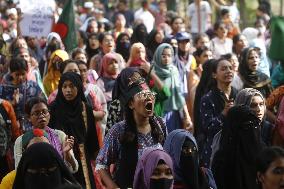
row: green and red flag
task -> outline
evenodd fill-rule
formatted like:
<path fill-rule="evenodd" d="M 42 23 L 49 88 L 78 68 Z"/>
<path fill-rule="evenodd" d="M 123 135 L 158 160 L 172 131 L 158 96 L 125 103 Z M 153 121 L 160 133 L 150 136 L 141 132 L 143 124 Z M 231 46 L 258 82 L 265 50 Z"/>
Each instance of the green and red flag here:
<path fill-rule="evenodd" d="M 67 0 L 65 4 L 62 12 L 57 23 L 55 25 L 53 29 L 53 31 L 59 34 L 65 46 L 66 51 L 69 52 L 75 48 L 77 47 L 77 40 L 75 24 L 75 18 L 74 5 L 74 1 L 72 0 Z"/>

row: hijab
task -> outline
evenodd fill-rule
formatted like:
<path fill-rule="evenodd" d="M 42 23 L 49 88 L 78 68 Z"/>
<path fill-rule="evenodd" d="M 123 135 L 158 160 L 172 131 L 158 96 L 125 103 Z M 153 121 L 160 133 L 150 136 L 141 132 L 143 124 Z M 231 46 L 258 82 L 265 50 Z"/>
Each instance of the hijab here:
<path fill-rule="evenodd" d="M 128 67 L 124 69 L 121 72 L 118 76 L 116 80 L 113 88 L 112 95 L 113 100 L 116 99 L 118 99 L 123 107 L 126 106 L 129 101 L 136 93 L 140 92 L 143 87 L 139 87 L 142 83 L 146 84 L 144 77 L 143 79 L 140 72 L 138 68 L 136 67 Z"/>
<path fill-rule="evenodd" d="M 150 148 L 146 150 L 145 150 L 139 160 L 137 164 L 137 165 L 134 178 L 133 188 L 138 189 L 150 189 L 150 179 L 154 171 L 154 170 L 158 165 L 161 160 L 167 165 L 169 166 L 173 174 L 173 163 L 171 158 L 165 151 L 161 149 Z"/>
<path fill-rule="evenodd" d="M 191 189 L 208 188 L 208 184 L 199 167 L 198 146 L 196 141 L 193 135 L 189 132 L 183 129 L 178 129 L 171 132 L 167 137 L 164 146 L 164 150 L 172 157 L 174 169 L 174 179 L 176 183 L 181 183 Z M 190 155 L 185 155 L 183 152 L 183 148 L 186 146 L 190 146 L 194 149 Z"/>
<path fill-rule="evenodd" d="M 131 37 L 131 44 L 135 43 L 140 42 L 145 46 L 146 44 L 148 35 L 146 26 L 142 23 L 138 25 L 134 28 L 134 29 L 133 33 Z"/>
<path fill-rule="evenodd" d="M 242 52 L 240 58 L 239 63 L 240 61 L 239 70 L 239 74 L 244 84 L 244 87 L 256 88 L 260 88 L 263 87 L 271 82 L 271 81 L 268 76 L 267 76 L 263 73 L 257 70 L 258 71 L 251 71 L 248 66 L 248 62 L 249 54 L 254 50 L 258 51 L 258 49 L 254 48 L 245 48 Z"/>
<path fill-rule="evenodd" d="M 171 92 L 171 96 L 165 102 L 165 107 L 164 105 L 165 111 L 178 110 L 180 110 L 183 106 L 185 104 L 185 100 L 181 92 L 180 78 L 179 73 L 176 67 L 172 63 L 165 65 L 162 62 L 162 54 L 165 48 L 169 48 L 171 50 L 173 59 L 174 53 L 173 48 L 168 44 L 164 43 L 160 45 L 159 45 L 153 57 L 153 63 L 155 71 L 158 77 L 163 81 L 164 81 L 165 86 L 169 87 Z"/>
<path fill-rule="evenodd" d="M 161 43 L 158 43 L 155 38 L 156 38 L 156 36 L 158 32 L 158 30 L 154 29 L 149 33 L 149 34 L 146 47 L 147 47 L 147 51 L 148 59 L 149 60 L 151 61 L 156 50 Z"/>
<path fill-rule="evenodd" d="M 88 56 L 88 63 L 92 57 L 96 55 L 100 52 L 100 48 L 99 47 L 95 49 L 91 48 L 90 46 L 89 39 L 93 37 L 97 38 L 98 41 L 98 37 L 96 33 L 92 33 L 88 35 L 88 39 L 86 41 L 86 52 Z"/>
<path fill-rule="evenodd" d="M 44 138 L 48 139 L 48 134 L 45 130 L 36 128 L 35 129 L 25 132 L 25 133 L 22 137 L 22 146 L 25 150 L 31 140 L 35 137 L 46 137 Z"/>
<path fill-rule="evenodd" d="M 234 104 L 237 105 L 241 105 L 250 106 L 252 101 L 252 98 L 255 96 L 260 96 L 265 103 L 265 100 L 263 96 L 260 92 L 260 91 L 257 90 L 252 88 L 245 88 L 238 92 L 237 96 L 236 96 Z"/>
<path fill-rule="evenodd" d="M 52 53 L 48 66 L 47 74 L 45 76 L 43 80 L 44 87 L 47 95 L 48 96 L 55 90 L 57 89 L 59 80 L 61 75 L 59 71 L 60 70 L 55 70 L 54 67 L 53 59 L 57 56 L 62 59 L 62 61 L 61 63 L 66 60 L 69 59 L 69 56 L 67 52 L 63 50 L 56 50 L 56 51 Z"/>
<path fill-rule="evenodd" d="M 125 33 L 121 33 L 117 38 L 116 43 L 116 51 L 115 49 L 116 53 L 117 53 L 121 54 L 125 61 L 126 62 L 128 61 L 130 54 L 130 42 L 121 42 L 121 39 L 126 36 L 129 38 L 130 38 L 129 34 Z"/>
<path fill-rule="evenodd" d="M 66 166 L 63 160 L 54 148 L 50 145 L 46 143 L 36 143 L 28 147 L 25 152 L 24 152 L 18 167 L 13 187 L 13 189 L 37 189 L 39 188 L 44 189 L 48 189 L 55 188 L 65 183 L 76 183 L 76 181 Z M 30 173 L 29 169 L 33 169 L 37 170 L 41 169 L 39 173 Z M 47 170 L 54 167 L 55 167 L 55 170 Z M 42 173 L 43 170 L 49 173 Z"/>
<path fill-rule="evenodd" d="M 85 98 L 83 90 L 83 86 L 80 75 L 76 73 L 70 72 L 66 72 L 61 76 L 58 87 L 58 92 L 54 102 L 52 106 L 53 106 L 55 112 L 56 120 L 57 122 L 53 126 L 57 129 L 63 130 L 67 135 L 75 136 L 75 140 L 78 140 L 79 143 L 83 143 L 85 141 L 86 131 L 84 121 L 82 116 L 83 108 L 82 102 L 86 102 L 86 98 Z M 66 100 L 63 94 L 62 90 L 63 84 L 66 81 L 71 81 L 73 85 L 77 88 L 77 95 L 74 100 L 68 101 Z M 51 116 L 51 123 L 52 121 L 52 117 L 54 116 Z"/>
<path fill-rule="evenodd" d="M 218 150 L 215 155 L 213 160 L 212 167 L 213 172 L 218 188 L 219 189 L 224 189 L 228 188 L 235 189 L 256 189 L 256 174 L 255 165 L 256 155 L 261 151 L 262 147 L 260 132 L 260 121 L 255 115 L 253 111 L 247 106 L 233 106 L 229 111 L 224 123 L 224 128 L 221 135 L 219 152 Z"/>
<path fill-rule="evenodd" d="M 116 60 L 119 65 L 119 59 L 116 53 L 109 52 L 111 53 L 108 53 L 103 56 L 102 63 L 102 69 L 100 70 L 100 74 L 98 74 L 102 77 L 114 79 L 116 79 L 118 75 L 118 73 L 114 75 L 110 75 L 107 71 L 108 65 L 109 67 L 109 62 L 113 60 Z"/>

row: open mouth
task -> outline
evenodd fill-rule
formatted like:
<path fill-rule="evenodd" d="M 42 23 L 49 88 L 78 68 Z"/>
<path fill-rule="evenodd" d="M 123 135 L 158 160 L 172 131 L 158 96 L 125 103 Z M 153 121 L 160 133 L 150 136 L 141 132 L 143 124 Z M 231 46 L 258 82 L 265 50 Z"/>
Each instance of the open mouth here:
<path fill-rule="evenodd" d="M 47 121 L 45 119 L 41 119 L 40 121 L 39 119 L 39 123 L 45 123 Z"/>
<path fill-rule="evenodd" d="M 153 103 L 149 101 L 149 102 L 146 103 L 145 108 L 147 111 L 152 111 Z"/>

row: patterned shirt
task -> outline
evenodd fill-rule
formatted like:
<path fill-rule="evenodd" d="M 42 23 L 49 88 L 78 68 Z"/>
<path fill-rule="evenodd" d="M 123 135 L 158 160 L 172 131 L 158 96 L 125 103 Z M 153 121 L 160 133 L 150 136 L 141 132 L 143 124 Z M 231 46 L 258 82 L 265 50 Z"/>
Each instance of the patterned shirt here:
<path fill-rule="evenodd" d="M 218 105 L 214 104 L 214 102 L 212 99 L 212 91 L 209 92 L 209 93 L 202 97 L 201 101 L 200 114 L 202 122 L 202 130 L 205 132 L 206 138 L 203 151 L 201 153 L 201 160 L 205 167 L 208 168 L 209 166 L 212 149 L 211 148 L 214 136 L 223 128 L 224 116 L 224 115 L 217 111 L 216 108 Z"/>
<path fill-rule="evenodd" d="M 121 151 L 120 136 L 124 133 L 126 124 L 125 125 L 125 121 L 121 121 L 113 126 L 109 131 L 105 138 L 104 143 L 102 148 L 101 148 L 96 160 L 97 165 L 96 166 L 96 170 L 104 169 L 108 169 L 111 164 L 115 164 L 116 170 L 118 170 L 119 165 L 118 163 L 121 158 Z M 151 147 L 162 148 L 162 146 L 159 142 L 155 144 L 152 137 L 151 132 L 146 134 L 138 133 L 138 158 L 140 157 L 145 149 Z M 165 128 L 161 128 L 165 134 Z"/>

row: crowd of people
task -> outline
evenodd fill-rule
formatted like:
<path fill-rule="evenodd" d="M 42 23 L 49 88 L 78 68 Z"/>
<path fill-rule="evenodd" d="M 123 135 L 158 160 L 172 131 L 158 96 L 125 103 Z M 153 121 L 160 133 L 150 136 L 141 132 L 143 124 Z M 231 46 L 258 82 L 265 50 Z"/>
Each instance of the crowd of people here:
<path fill-rule="evenodd" d="M 260 0 L 254 25 L 240 30 L 240 16 L 236 2 L 232 0 L 225 2 L 214 0 L 194 0 L 188 5 L 185 19 L 176 12 L 167 10 L 167 2 L 163 0 L 152 1 L 142 0 L 140 9 L 131 11 L 127 0 L 118 0 L 112 9 L 103 0 L 82 1 L 82 6 L 75 4 L 75 21 L 77 28 L 76 32 L 78 47 L 67 53 L 63 39 L 58 33 L 52 32 L 44 37 L 22 36 L 19 24 L 21 18 L 16 1 L 0 1 L 0 180 L 0 189 L 112 189 L 116 188 L 153 189 L 274 189 L 284 188 L 284 105 L 283 94 L 284 74 L 283 70 L 284 59 L 269 56 L 274 34 L 271 28 L 271 8 L 269 0 Z M 59 0 L 54 17 L 56 23 L 62 9 Z M 216 21 L 212 20 L 213 6 L 216 11 Z M 278 34 L 284 35 L 284 31 L 279 27 Z M 277 49 L 280 57 L 282 49 Z M 284 25 L 284 19 L 280 24 Z"/>

